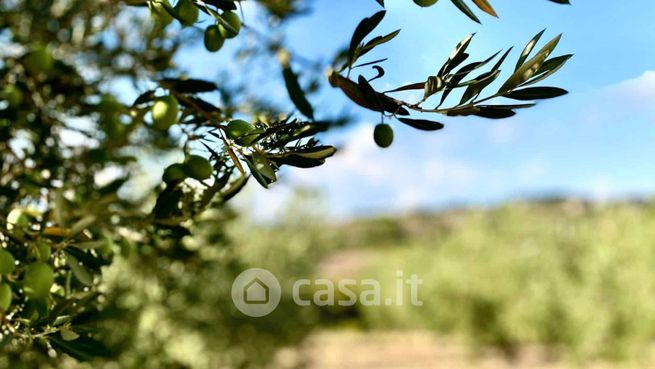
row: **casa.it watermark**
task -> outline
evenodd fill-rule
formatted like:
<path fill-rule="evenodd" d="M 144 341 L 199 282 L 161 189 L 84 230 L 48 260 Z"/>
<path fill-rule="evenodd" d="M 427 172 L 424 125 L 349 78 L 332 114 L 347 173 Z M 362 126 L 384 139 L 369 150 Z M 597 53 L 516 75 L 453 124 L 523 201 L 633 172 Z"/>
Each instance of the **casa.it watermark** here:
<path fill-rule="evenodd" d="M 407 304 L 414 306 L 422 306 L 424 302 L 419 299 L 418 290 L 423 281 L 415 273 L 407 276 L 403 271 L 397 270 L 395 276 L 393 296 L 382 296 L 382 284 L 376 279 L 342 279 L 335 281 L 328 279 L 299 279 L 294 282 L 290 292 L 294 303 L 299 306 L 353 306 L 357 304 L 364 306 L 399 306 Z M 282 290 L 279 282 L 273 273 L 265 269 L 253 268 L 244 271 L 236 277 L 232 285 L 231 294 L 234 305 L 244 314 L 253 317 L 260 317 L 265 316 L 273 312 L 280 302 L 282 295 Z"/>

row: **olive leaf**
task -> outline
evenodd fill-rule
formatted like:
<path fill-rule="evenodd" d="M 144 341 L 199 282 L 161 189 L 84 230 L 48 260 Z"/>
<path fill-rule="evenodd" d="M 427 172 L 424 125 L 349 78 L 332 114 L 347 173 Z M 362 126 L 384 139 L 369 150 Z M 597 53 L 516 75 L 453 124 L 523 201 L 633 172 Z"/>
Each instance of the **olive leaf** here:
<path fill-rule="evenodd" d="M 283 76 L 288 93 L 291 100 L 299 111 L 304 115 L 310 119 L 314 119 L 314 113 L 313 108 L 307 99 L 304 92 L 301 87 L 298 81 L 298 77 L 291 68 L 291 67 L 288 63 L 282 67 Z"/>
<path fill-rule="evenodd" d="M 420 130 L 429 131 L 434 131 L 439 130 L 444 128 L 444 124 L 434 121 L 422 119 L 398 118 L 399 121 L 412 127 Z"/>
<path fill-rule="evenodd" d="M 561 39 L 562 35 L 560 34 L 547 43 L 535 56 L 527 61 L 519 68 L 513 74 L 502 86 L 499 90 L 499 93 L 509 92 L 516 87 L 527 81 L 537 73 L 548 57 L 556 47 Z"/>
<path fill-rule="evenodd" d="M 347 64 L 351 67 L 357 58 L 356 51 L 359 46 L 367 35 L 369 35 L 380 23 L 383 19 L 387 12 L 383 10 L 376 13 L 370 17 L 365 18 L 359 23 L 354 32 L 351 39 L 350 44 L 348 51 L 348 56 L 349 63 Z"/>
<path fill-rule="evenodd" d="M 180 93 L 198 93 L 215 91 L 218 87 L 212 82 L 207 81 L 198 79 L 164 79 L 159 81 L 159 85 L 164 88 Z"/>
<path fill-rule="evenodd" d="M 568 91 L 560 88 L 552 87 L 534 87 L 530 88 L 526 88 L 518 90 L 515 90 L 504 96 L 515 100 L 520 100 L 525 101 L 543 99 L 549 99 L 554 98 L 568 94 Z"/>

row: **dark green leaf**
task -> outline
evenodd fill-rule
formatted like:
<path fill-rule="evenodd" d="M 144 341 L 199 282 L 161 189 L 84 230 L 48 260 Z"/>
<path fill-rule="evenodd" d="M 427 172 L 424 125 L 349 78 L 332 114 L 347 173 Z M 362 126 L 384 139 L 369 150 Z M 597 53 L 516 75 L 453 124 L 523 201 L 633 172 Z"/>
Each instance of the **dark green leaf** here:
<path fill-rule="evenodd" d="M 481 93 L 481 91 L 494 81 L 495 81 L 500 74 L 500 70 L 493 70 L 482 74 L 473 80 L 467 82 L 468 86 L 460 101 L 460 104 L 463 104 L 476 97 Z"/>
<path fill-rule="evenodd" d="M 554 98 L 565 95 L 569 92 L 561 88 L 551 87 L 534 87 L 530 88 L 526 88 L 518 90 L 515 90 L 504 96 L 511 99 L 524 101 Z"/>
<path fill-rule="evenodd" d="M 66 264 L 70 267 L 73 274 L 81 283 L 87 286 L 93 285 L 93 277 L 91 273 L 70 253 L 66 252 L 65 254 L 66 258 Z"/>
<path fill-rule="evenodd" d="M 424 100 L 431 96 L 440 91 L 444 88 L 445 84 L 442 78 L 437 76 L 430 76 L 424 85 Z"/>
<path fill-rule="evenodd" d="M 465 4 L 463 0 L 451 0 L 456 7 L 474 21 L 480 24 L 480 20 L 478 18 L 469 7 Z"/>
<path fill-rule="evenodd" d="M 217 86 L 213 83 L 208 81 L 196 79 L 164 79 L 158 82 L 161 87 L 172 90 L 179 93 L 193 93 L 210 92 L 216 90 Z"/>
<path fill-rule="evenodd" d="M 390 41 L 394 38 L 399 34 L 401 30 L 399 29 L 395 31 L 388 34 L 384 36 L 379 36 L 372 39 L 368 42 L 362 47 L 357 52 L 358 58 L 364 55 L 370 51 L 375 47 Z"/>
<path fill-rule="evenodd" d="M 413 90 L 420 90 L 425 89 L 425 86 L 426 82 L 416 82 L 418 83 L 414 83 L 402 86 L 392 90 L 386 91 L 387 93 L 404 91 Z"/>
<path fill-rule="evenodd" d="M 325 160 L 319 159 L 310 159 L 306 158 L 296 155 L 288 155 L 286 156 L 280 156 L 272 157 L 269 159 L 278 166 L 287 165 L 300 168 L 311 168 L 319 166 L 325 163 Z"/>
<path fill-rule="evenodd" d="M 511 117 L 517 114 L 509 108 L 505 107 L 493 106 L 478 106 L 478 111 L 474 115 L 481 117 L 492 119 L 502 119 Z"/>
<path fill-rule="evenodd" d="M 429 131 L 434 131 L 439 130 L 444 128 L 444 124 L 434 121 L 420 119 L 398 118 L 399 121 L 412 127 L 420 130 Z"/>
<path fill-rule="evenodd" d="M 314 146 L 314 147 L 299 149 L 292 150 L 292 154 L 300 156 L 304 158 L 313 159 L 325 159 L 335 154 L 337 150 L 332 146 Z"/>
<path fill-rule="evenodd" d="M 224 203 L 228 201 L 235 196 L 244 188 L 247 183 L 249 177 L 245 176 L 242 176 L 230 183 L 230 184 L 226 190 L 221 192 L 220 195 Z"/>
<path fill-rule="evenodd" d="M 289 65 L 283 66 L 283 75 L 288 93 L 291 100 L 299 111 L 304 115 L 311 119 L 314 119 L 314 114 L 313 109 L 311 105 L 307 99 L 304 92 L 300 86 L 297 75 L 293 71 Z"/>
<path fill-rule="evenodd" d="M 84 335 L 73 341 L 67 341 L 54 334 L 47 337 L 55 350 L 59 352 L 65 353 L 74 358 L 81 361 L 89 361 L 95 358 L 104 358 L 109 357 L 112 355 L 111 351 L 100 342 Z"/>
<path fill-rule="evenodd" d="M 132 105 L 134 107 L 135 107 L 139 105 L 153 101 L 156 98 L 154 90 L 150 90 L 143 93 L 137 97 Z"/>
<path fill-rule="evenodd" d="M 445 64 L 443 65 L 438 74 L 439 76 L 443 77 L 460 64 L 470 56 L 464 52 L 466 51 L 474 35 L 475 34 L 471 34 L 458 43 L 451 55 Z"/>
<path fill-rule="evenodd" d="M 368 35 L 377 27 L 384 17 L 387 12 L 383 10 L 374 14 L 370 17 L 365 18 L 359 23 L 354 32 L 351 40 L 348 53 L 349 57 L 349 65 L 353 66 L 352 65 L 356 59 L 356 50 L 362 42 L 367 35 Z"/>
<path fill-rule="evenodd" d="M 210 103 L 202 99 L 195 97 L 190 97 L 183 99 L 181 99 L 180 102 L 183 106 L 192 107 L 190 108 L 198 109 L 206 113 L 220 113 L 221 109 Z"/>
<path fill-rule="evenodd" d="M 228 11 L 233 10 L 237 10 L 236 3 L 235 5 L 234 1 L 228 0 L 204 0 L 205 3 L 212 5 L 222 10 Z"/>

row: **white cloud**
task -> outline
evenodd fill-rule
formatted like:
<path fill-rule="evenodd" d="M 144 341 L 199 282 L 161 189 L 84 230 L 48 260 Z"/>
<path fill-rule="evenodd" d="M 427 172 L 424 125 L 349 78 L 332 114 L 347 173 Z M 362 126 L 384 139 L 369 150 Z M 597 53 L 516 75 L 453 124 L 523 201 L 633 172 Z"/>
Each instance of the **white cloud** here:
<path fill-rule="evenodd" d="M 629 79 L 603 89 L 602 92 L 607 95 L 607 97 L 616 103 L 621 104 L 625 107 L 639 107 L 648 106 L 654 109 L 653 104 L 655 100 L 655 71 L 646 71 L 637 78 Z"/>
<path fill-rule="evenodd" d="M 638 77 L 622 81 L 602 88 L 594 92 L 590 96 L 580 94 L 577 98 L 586 100 L 583 107 L 579 112 L 579 121 L 594 124 L 605 123 L 611 120 L 615 121 L 635 117 L 645 118 L 647 117 L 651 118 L 655 117 L 655 71 L 646 71 Z"/>

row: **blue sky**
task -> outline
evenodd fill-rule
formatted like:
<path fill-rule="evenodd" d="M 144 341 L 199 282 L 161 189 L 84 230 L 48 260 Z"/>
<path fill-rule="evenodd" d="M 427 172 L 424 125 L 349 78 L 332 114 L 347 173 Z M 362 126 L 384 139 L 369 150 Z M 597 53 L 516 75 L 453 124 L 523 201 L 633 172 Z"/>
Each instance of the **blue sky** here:
<path fill-rule="evenodd" d="M 511 65 L 526 42 L 541 29 L 547 28 L 544 39 L 564 33 L 558 54 L 574 53 L 575 57 L 556 75 L 540 85 L 553 85 L 567 88 L 572 94 L 555 100 L 546 101 L 507 120 L 494 121 L 477 118 L 435 118 L 446 124 L 446 130 L 426 133 L 395 124 L 396 138 L 390 149 L 377 149 L 372 140 L 372 129 L 380 117 L 350 104 L 337 90 L 325 91 L 311 100 L 320 107 L 318 116 L 345 109 L 356 116 L 356 123 L 322 138 L 325 142 L 339 145 L 341 152 L 323 167 L 308 170 L 292 169 L 283 171 L 281 182 L 266 192 L 251 184 L 247 195 L 236 201 L 265 213 L 277 213 L 292 188 L 302 186 L 319 188 L 326 197 L 328 209 L 335 216 L 387 213 L 464 204 L 485 204 L 543 194 L 568 194 L 604 200 L 625 196 L 651 194 L 655 189 L 655 24 L 655 1 L 635 0 L 629 2 L 577 0 L 572 6 L 559 6 L 543 0 L 496 0 L 492 2 L 500 15 L 500 20 L 481 15 L 483 26 L 471 22 L 448 1 L 442 1 L 430 8 L 419 8 L 409 0 L 387 0 L 388 14 L 378 32 L 404 29 L 395 40 L 381 48 L 379 55 L 391 57 L 384 65 L 387 73 L 379 88 L 420 81 L 437 70 L 457 42 L 469 33 L 478 32 L 472 45 L 473 57 L 483 58 L 500 49 L 516 45 L 507 65 Z M 348 42 L 352 31 L 360 19 L 380 10 L 374 0 L 317 0 L 312 15 L 295 21 L 288 26 L 289 40 L 306 57 L 326 57 Z M 191 70 L 205 70 L 221 58 L 191 46 L 179 62 Z"/>

